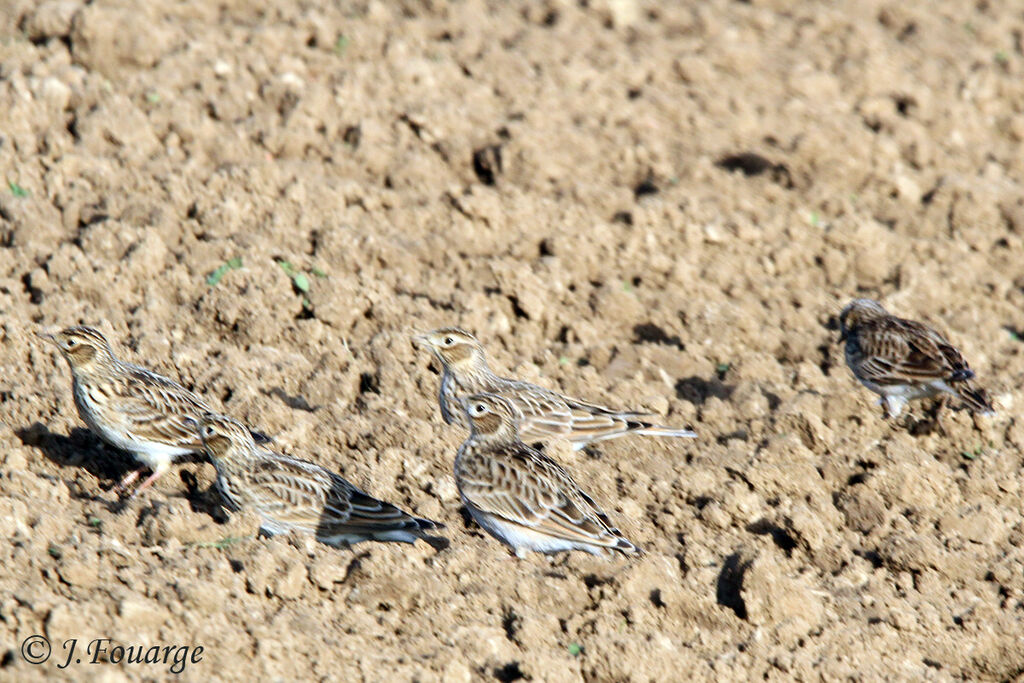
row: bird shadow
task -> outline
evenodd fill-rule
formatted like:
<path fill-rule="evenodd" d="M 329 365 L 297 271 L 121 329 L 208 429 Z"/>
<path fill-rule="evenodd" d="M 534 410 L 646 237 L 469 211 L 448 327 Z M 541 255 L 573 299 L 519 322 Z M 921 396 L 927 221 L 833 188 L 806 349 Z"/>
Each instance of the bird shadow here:
<path fill-rule="evenodd" d="M 140 467 L 131 454 L 110 447 L 87 429 L 74 427 L 68 436 L 51 432 L 44 424 L 37 422 L 14 432 L 24 445 L 38 450 L 50 461 L 62 468 L 80 468 L 97 479 L 101 490 L 111 492 L 126 475 Z M 187 489 L 185 495 L 193 511 L 206 513 L 222 524 L 227 518 L 216 491 L 201 490 L 198 481 L 193 473 L 186 470 L 179 470 L 182 481 Z M 114 501 L 94 495 L 81 487 L 69 484 L 73 497 L 104 503 L 114 512 L 124 509 L 132 499 L 119 497 Z M 200 456 L 183 458 L 182 462 L 205 460 Z"/>
<path fill-rule="evenodd" d="M 126 475 L 135 469 L 136 465 L 131 455 L 114 450 L 108 447 L 87 429 L 74 428 L 68 436 L 52 432 L 43 424 L 36 422 L 29 426 L 14 431 L 16 435 L 24 445 L 37 449 L 50 461 L 62 468 L 73 467 L 81 468 L 105 483 L 104 490 L 110 490 Z"/>

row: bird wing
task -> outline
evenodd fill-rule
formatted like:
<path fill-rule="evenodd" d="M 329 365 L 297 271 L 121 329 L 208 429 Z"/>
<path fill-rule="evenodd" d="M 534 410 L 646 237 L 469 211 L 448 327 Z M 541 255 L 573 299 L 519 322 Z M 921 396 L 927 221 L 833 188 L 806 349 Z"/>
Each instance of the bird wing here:
<path fill-rule="evenodd" d="M 499 393 L 503 396 L 510 399 L 520 414 L 519 431 L 521 440 L 530 443 L 561 437 L 574 442 L 590 442 L 615 434 L 623 433 L 631 428 L 648 426 L 637 419 L 648 415 L 648 413 L 633 411 L 617 411 L 578 399 L 565 397 L 541 387 L 520 381 Z"/>
<path fill-rule="evenodd" d="M 567 472 L 551 459 L 523 443 L 514 443 L 494 452 L 477 451 L 466 453 L 460 464 L 460 487 L 464 496 L 481 511 L 554 538 L 610 547 L 616 545 L 620 533 L 611 526 L 607 517 L 587 494 L 583 492 Z"/>
<path fill-rule="evenodd" d="M 858 336 L 858 344 L 861 356 L 860 370 L 866 379 L 881 385 L 914 382 L 925 382 L 936 379 L 969 379 L 972 375 L 961 353 L 934 329 L 917 322 L 893 318 L 887 318 L 865 326 Z"/>
<path fill-rule="evenodd" d="M 420 521 L 391 504 L 370 496 L 340 476 L 312 463 L 279 454 L 269 454 L 256 464 L 251 473 L 262 513 L 279 524 L 311 532 L 322 538 L 330 538 L 407 529 L 416 530 L 420 528 Z"/>
<path fill-rule="evenodd" d="M 200 397 L 171 380 L 137 366 L 124 364 L 125 372 L 119 386 L 117 399 L 124 415 L 129 422 L 127 428 L 137 440 L 166 444 L 199 452 L 203 448 L 193 421 L 209 411 L 209 407 Z"/>

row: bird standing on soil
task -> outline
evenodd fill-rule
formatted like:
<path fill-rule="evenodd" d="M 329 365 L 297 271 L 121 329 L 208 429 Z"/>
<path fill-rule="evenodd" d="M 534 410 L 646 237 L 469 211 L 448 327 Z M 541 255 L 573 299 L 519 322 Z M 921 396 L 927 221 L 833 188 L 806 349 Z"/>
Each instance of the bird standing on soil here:
<path fill-rule="evenodd" d="M 419 538 L 439 550 L 448 546 L 446 539 L 428 535 L 425 531 L 444 527 L 437 522 L 413 517 L 393 505 L 371 497 L 338 475 L 312 463 L 258 447 L 246 427 L 232 418 L 207 413 L 198 421 L 197 432 L 217 472 L 217 486 L 231 508 L 250 509 L 261 517 L 261 530 L 270 535 L 294 531 L 311 534 L 323 543 L 336 546 L 353 544 L 367 540 L 414 543 Z"/>
<path fill-rule="evenodd" d="M 527 551 L 554 552 L 569 550 L 582 550 L 601 555 L 604 549 L 612 549 L 627 554 L 638 554 L 640 550 L 611 525 L 608 518 L 562 467 L 535 449 L 522 442 L 516 431 L 517 411 L 508 399 L 492 394 L 474 394 L 463 401 L 463 411 L 472 432 L 459 450 L 454 467 L 456 483 L 462 500 L 472 516 L 486 531 L 513 549 L 521 559 Z"/>
<path fill-rule="evenodd" d="M 879 403 L 885 403 L 889 417 L 897 417 L 909 400 L 953 395 L 958 398 L 972 411 L 984 414 L 995 414 L 984 389 L 974 386 L 971 381 L 975 376 L 960 351 L 953 346 L 936 330 L 922 323 L 896 317 L 888 313 L 878 302 L 868 299 L 856 299 L 847 305 L 840 314 L 841 342 L 845 341 L 845 358 L 856 378 L 866 387 L 880 395 Z"/>
<path fill-rule="evenodd" d="M 40 337 L 55 345 L 71 368 L 74 401 L 80 416 L 90 429 L 109 445 L 129 452 L 152 473 L 135 491 L 133 496 L 146 489 L 169 468 L 174 461 L 186 455 L 202 454 L 202 445 L 189 418 L 196 420 L 210 409 L 203 399 L 172 380 L 117 358 L 105 337 L 94 328 L 74 325 L 56 334 L 37 333 Z M 142 469 L 130 473 L 118 484 L 117 491 L 124 492 L 141 475 Z"/>
<path fill-rule="evenodd" d="M 448 327 L 412 337 L 415 345 L 429 349 L 442 365 L 443 373 L 439 394 L 440 408 L 444 422 L 468 428 L 469 423 L 459 404 L 462 399 L 475 393 L 486 392 L 501 395 L 514 407 L 519 424 L 519 437 L 527 443 L 545 442 L 560 438 L 567 439 L 576 451 L 592 443 L 631 434 L 654 436 L 696 438 L 694 431 L 651 424 L 643 420 L 649 413 L 633 411 L 619 411 L 561 395 L 534 384 L 500 377 L 489 367 L 483 347 L 475 337 L 462 329 Z"/>

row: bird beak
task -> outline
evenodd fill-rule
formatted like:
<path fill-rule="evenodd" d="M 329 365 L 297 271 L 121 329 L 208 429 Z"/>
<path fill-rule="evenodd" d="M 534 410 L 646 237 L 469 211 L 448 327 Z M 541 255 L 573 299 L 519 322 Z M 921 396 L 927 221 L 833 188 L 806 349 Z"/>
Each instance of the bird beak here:
<path fill-rule="evenodd" d="M 52 344 L 57 345 L 58 343 L 56 338 L 53 334 L 37 331 L 36 336 Z"/>

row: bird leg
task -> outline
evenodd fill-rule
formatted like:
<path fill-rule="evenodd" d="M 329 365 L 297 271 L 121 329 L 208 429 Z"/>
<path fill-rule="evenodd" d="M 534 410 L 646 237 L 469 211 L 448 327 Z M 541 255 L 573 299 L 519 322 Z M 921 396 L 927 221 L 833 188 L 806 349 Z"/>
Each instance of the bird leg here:
<path fill-rule="evenodd" d="M 131 485 L 140 475 L 143 470 L 139 469 L 128 473 L 114 488 L 115 493 L 119 496 L 123 495 Z"/>
<path fill-rule="evenodd" d="M 167 468 L 157 467 L 152 473 L 132 494 L 131 498 L 135 498 L 140 493 L 151 485 L 165 472 Z"/>
<path fill-rule="evenodd" d="M 948 399 L 947 395 L 943 394 L 936 399 L 936 407 L 934 411 L 933 418 L 934 424 L 943 437 L 948 437 L 948 433 L 945 428 L 944 424 L 942 420 L 942 415 Z"/>

